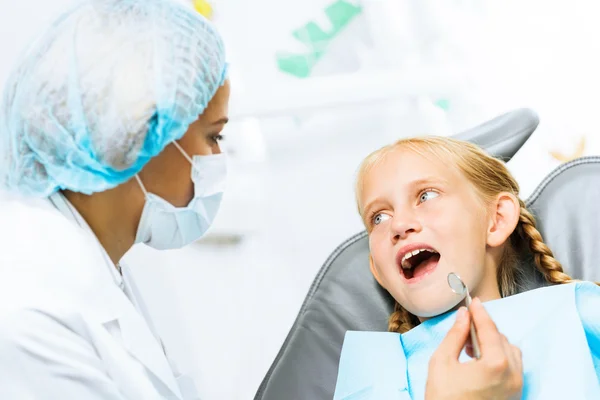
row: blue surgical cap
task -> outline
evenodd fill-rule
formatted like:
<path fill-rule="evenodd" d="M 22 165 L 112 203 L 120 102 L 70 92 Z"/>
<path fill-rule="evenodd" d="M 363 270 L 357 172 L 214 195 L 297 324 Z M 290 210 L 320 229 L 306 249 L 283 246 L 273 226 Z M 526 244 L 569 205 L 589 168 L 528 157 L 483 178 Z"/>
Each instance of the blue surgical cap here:
<path fill-rule="evenodd" d="M 63 189 L 89 194 L 110 189 L 132 178 L 153 157 L 160 153 L 169 143 L 182 137 L 190 125 L 201 115 L 220 86 L 224 83 L 227 67 L 222 39 L 210 22 L 193 10 L 170 0 L 86 0 L 64 14 L 28 48 L 6 85 L 0 117 L 1 182 L 6 189 L 25 195 L 42 197 Z"/>

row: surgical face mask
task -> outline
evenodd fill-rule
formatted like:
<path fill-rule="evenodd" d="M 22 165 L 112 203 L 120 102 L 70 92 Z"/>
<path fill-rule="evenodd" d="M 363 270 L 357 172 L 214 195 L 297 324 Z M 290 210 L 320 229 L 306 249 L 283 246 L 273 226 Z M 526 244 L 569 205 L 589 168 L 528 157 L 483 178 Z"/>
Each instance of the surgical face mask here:
<path fill-rule="evenodd" d="M 186 207 L 176 207 L 160 197 L 151 193 L 147 192 L 140 178 L 136 175 L 137 180 L 145 195 L 146 200 L 137 232 L 135 243 L 144 243 L 158 250 L 175 249 L 185 246 L 201 238 L 212 224 L 220 206 L 226 179 L 226 158 L 225 154 L 189 157 L 177 142 L 172 142 L 192 165 L 192 179 L 194 186 L 194 197 Z"/>

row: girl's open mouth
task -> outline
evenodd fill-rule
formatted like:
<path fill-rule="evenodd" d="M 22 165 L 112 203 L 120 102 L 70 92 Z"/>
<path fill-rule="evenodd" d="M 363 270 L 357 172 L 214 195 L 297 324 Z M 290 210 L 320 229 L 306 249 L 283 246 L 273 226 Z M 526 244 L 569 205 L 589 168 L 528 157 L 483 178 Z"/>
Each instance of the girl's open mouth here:
<path fill-rule="evenodd" d="M 432 249 L 418 249 L 411 252 L 407 252 L 401 260 L 400 270 L 404 278 L 411 283 L 417 281 L 435 269 L 440 259 L 440 254 L 436 251 Z"/>

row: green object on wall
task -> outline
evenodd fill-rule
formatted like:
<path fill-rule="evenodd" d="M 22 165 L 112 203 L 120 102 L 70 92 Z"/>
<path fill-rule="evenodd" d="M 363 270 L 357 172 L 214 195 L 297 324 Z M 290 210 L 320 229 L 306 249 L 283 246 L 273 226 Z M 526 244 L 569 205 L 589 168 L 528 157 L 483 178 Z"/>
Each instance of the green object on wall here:
<path fill-rule="evenodd" d="M 440 99 L 435 102 L 435 104 L 436 106 L 444 110 L 444 111 L 448 111 L 450 107 L 450 101 L 447 99 Z"/>
<path fill-rule="evenodd" d="M 326 47 L 354 18 L 362 13 L 362 7 L 350 3 L 344 0 L 338 0 L 326 8 L 325 12 L 333 27 L 330 32 L 326 32 L 313 21 L 310 21 L 300 28 L 292 32 L 293 37 L 307 46 L 307 52 L 301 54 L 286 52 L 277 52 L 276 57 L 279 69 L 284 72 L 299 78 L 305 78 L 310 76 L 312 70 L 315 65 L 323 56 L 326 52 Z"/>

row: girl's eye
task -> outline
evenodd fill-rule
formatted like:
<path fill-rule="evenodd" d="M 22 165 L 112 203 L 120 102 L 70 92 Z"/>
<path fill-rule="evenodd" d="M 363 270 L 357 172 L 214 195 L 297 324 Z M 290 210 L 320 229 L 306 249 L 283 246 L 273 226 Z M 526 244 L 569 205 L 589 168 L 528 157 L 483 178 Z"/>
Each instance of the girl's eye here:
<path fill-rule="evenodd" d="M 382 213 L 377 213 L 373 218 L 373 224 L 376 225 L 377 225 L 385 221 L 390 218 L 390 216 L 386 214 Z"/>
<path fill-rule="evenodd" d="M 430 190 L 429 190 L 422 192 L 419 199 L 420 203 L 422 203 L 433 198 L 437 197 L 439 195 L 437 192 Z"/>

